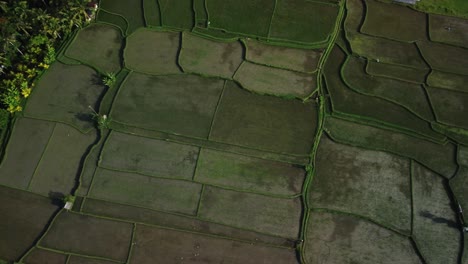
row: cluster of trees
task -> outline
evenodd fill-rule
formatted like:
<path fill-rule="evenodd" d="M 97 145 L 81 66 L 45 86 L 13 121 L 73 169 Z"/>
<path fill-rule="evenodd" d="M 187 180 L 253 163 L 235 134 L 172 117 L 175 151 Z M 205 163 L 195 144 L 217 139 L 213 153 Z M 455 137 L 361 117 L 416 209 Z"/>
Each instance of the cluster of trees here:
<path fill-rule="evenodd" d="M 91 0 L 30 0 L 24 1 L 9 0 L 0 2 L 0 81 L 0 124 L 3 115 L 21 111 L 24 99 L 28 97 L 33 88 L 36 77 L 54 61 L 56 50 L 75 28 L 81 27 L 90 20 L 89 11 Z"/>

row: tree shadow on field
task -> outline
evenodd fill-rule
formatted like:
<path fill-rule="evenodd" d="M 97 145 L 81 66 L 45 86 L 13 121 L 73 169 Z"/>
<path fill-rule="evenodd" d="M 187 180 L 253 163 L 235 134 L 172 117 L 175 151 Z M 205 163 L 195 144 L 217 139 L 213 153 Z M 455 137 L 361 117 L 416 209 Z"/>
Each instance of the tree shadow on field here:
<path fill-rule="evenodd" d="M 56 206 L 62 207 L 64 204 L 63 200 L 65 197 L 65 195 L 63 193 L 50 191 L 48 194 L 48 196 L 51 200 L 51 203 Z"/>
<path fill-rule="evenodd" d="M 101 75 L 97 73 L 93 74 L 91 81 L 91 84 L 96 85 L 101 85 L 105 86 L 104 81 L 103 83 L 103 79 Z"/>
<path fill-rule="evenodd" d="M 76 113 L 75 116 L 76 119 L 83 122 L 93 122 L 93 114 L 91 113 L 86 113 L 80 112 L 82 113 Z"/>

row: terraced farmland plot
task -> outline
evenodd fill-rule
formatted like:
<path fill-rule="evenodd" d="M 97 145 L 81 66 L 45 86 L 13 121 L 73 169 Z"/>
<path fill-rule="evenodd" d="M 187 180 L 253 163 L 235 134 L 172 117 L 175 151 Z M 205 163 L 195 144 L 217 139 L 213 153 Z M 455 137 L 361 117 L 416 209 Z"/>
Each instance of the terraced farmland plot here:
<path fill-rule="evenodd" d="M 83 208 L 83 212 L 106 217 L 115 218 L 147 224 L 167 227 L 190 232 L 195 232 L 240 240 L 250 242 L 259 243 L 263 243 L 267 245 L 279 246 L 287 248 L 293 248 L 296 242 L 289 239 L 241 229 L 213 222 L 201 220 L 197 218 L 143 208 L 128 205 L 124 205 L 105 201 L 87 198 Z"/>
<path fill-rule="evenodd" d="M 123 41 L 120 30 L 113 26 L 100 24 L 94 24 L 80 31 L 79 31 L 73 43 L 67 49 L 65 54 L 70 57 L 96 68 L 105 73 L 115 73 L 119 71 L 121 67 L 121 49 Z M 96 41 L 97 38 L 101 41 Z"/>
<path fill-rule="evenodd" d="M 266 38 L 269 32 L 269 28 L 274 10 L 275 6 L 275 0 L 256 0 L 244 2 L 240 2 L 235 0 L 205 0 L 209 19 L 209 27 L 223 29 L 227 31 L 235 33 L 262 37 Z"/>
<path fill-rule="evenodd" d="M 467 109 L 468 101 L 468 94 L 456 91 L 452 91 L 443 89 L 428 87 L 427 90 L 435 112 L 436 117 L 439 122 L 454 126 L 457 126 L 468 130 L 468 121 L 467 117 L 468 107 Z"/>
<path fill-rule="evenodd" d="M 145 22 L 147 26 L 161 26 L 161 16 L 160 5 L 159 1 L 149 0 L 143 0 L 143 6 Z"/>
<path fill-rule="evenodd" d="M 199 199 L 203 185 L 186 181 L 164 179 L 132 173 L 99 169 L 95 174 L 89 196 L 94 198 L 158 210 L 180 213 L 191 215 L 196 214 Z"/>
<path fill-rule="evenodd" d="M 97 15 L 97 21 L 102 23 L 106 23 L 115 26 L 119 28 L 123 35 L 127 35 L 127 32 L 129 27 L 129 23 L 125 18 L 125 17 L 119 14 L 109 11 L 107 11 L 103 9 L 99 9 Z"/>
<path fill-rule="evenodd" d="M 201 219 L 212 221 L 236 227 L 242 229 L 250 230 L 291 239 L 296 239 L 299 233 L 301 212 L 301 202 L 299 198 L 279 198 L 255 194 L 239 192 L 211 187 L 205 187 L 202 194 L 199 215 Z"/>
<path fill-rule="evenodd" d="M 28 188 L 29 183 L 42 156 L 42 154 L 48 143 L 54 129 L 55 125 L 53 122 L 41 121 L 33 119 L 23 118 L 16 120 L 12 135 L 7 146 L 5 156 L 1 164 L 0 171 L 0 181 L 2 185 L 4 185 L 20 189 L 24 189 Z M 18 162 L 22 162 L 23 166 L 18 167 Z"/>
<path fill-rule="evenodd" d="M 362 219 L 357 218 L 353 216 L 342 214 L 336 214 L 318 211 L 312 211 L 308 224 L 306 236 L 307 240 L 305 248 L 305 258 L 308 263 L 314 263 L 325 259 L 333 263 L 344 263 L 351 261 L 358 263 L 370 264 L 378 262 L 387 263 L 423 263 L 418 257 L 408 238 L 399 235 L 379 226 Z"/>
<path fill-rule="evenodd" d="M 317 1 L 297 0 L 276 0 L 275 10 L 271 22 L 269 34 L 269 38 L 305 44 L 325 43 L 329 38 L 335 24 L 339 11 L 339 6 L 329 3 L 325 4 Z"/>
<path fill-rule="evenodd" d="M 205 0 L 194 0 L 193 3 L 193 7 L 195 19 L 195 26 L 200 27 L 206 27 L 208 24 L 208 14 L 207 10 L 205 6 Z"/>
<path fill-rule="evenodd" d="M 194 25 L 194 12 L 192 6 L 192 0 L 179 0 L 175 1 L 169 0 L 161 0 L 157 1 L 159 6 L 161 17 L 161 24 L 168 27 L 182 29 L 191 29 Z"/>
<path fill-rule="evenodd" d="M 235 74 L 234 79 L 241 84 L 241 86 L 247 90 L 260 94 L 273 95 L 291 98 L 289 97 L 305 98 L 315 90 L 316 86 L 316 74 L 311 74 L 299 73 L 281 69 L 273 68 L 248 62 L 243 62 Z"/>
<path fill-rule="evenodd" d="M 218 102 L 223 90 L 224 84 L 223 80 L 212 78 L 205 78 L 194 75 L 177 75 L 159 76 L 149 75 L 133 72 L 128 77 L 122 86 L 114 102 L 110 116 L 115 122 L 151 130 L 156 130 L 200 138 L 207 138 L 209 134 L 212 120 L 215 113 Z"/>
<path fill-rule="evenodd" d="M 108 138 L 102 151 L 100 159 L 100 167 L 116 170 L 137 173 L 156 177 L 191 180 L 193 176 L 198 156 L 200 149 L 196 147 L 173 143 L 130 135 L 116 132 L 112 132 Z"/>
<path fill-rule="evenodd" d="M 342 67 L 342 77 L 343 79 L 349 87 L 361 93 L 382 98 L 403 106 L 425 120 L 430 121 L 434 119 L 430 104 L 426 97 L 424 89 L 421 85 L 395 80 L 369 76 L 365 73 L 365 61 L 352 56 L 350 56 Z"/>
<path fill-rule="evenodd" d="M 336 118 L 327 118 L 325 122 L 325 129 L 334 140 L 352 145 L 364 147 L 377 150 L 381 150 L 411 158 L 421 163 L 447 178 L 451 178 L 454 174 L 457 166 L 455 160 L 456 151 L 455 146 L 451 143 L 447 142 L 443 144 L 436 143 L 410 136 L 405 134 L 351 122 Z"/>
<path fill-rule="evenodd" d="M 418 244 L 421 253 L 428 262 L 438 262 L 457 263 L 458 259 L 459 249 L 460 234 L 457 228 L 457 217 L 451 207 L 451 202 L 448 194 L 446 190 L 445 181 L 436 174 L 424 167 L 414 162 L 412 168 L 413 197 L 414 201 L 413 218 L 413 234 L 415 242 Z"/>
<path fill-rule="evenodd" d="M 7 148 L 6 156 L 0 168 L 0 182 L 7 186 L 27 190 L 47 196 L 55 193 L 60 194 L 65 194 L 70 192 L 73 188 L 78 174 L 82 156 L 86 153 L 87 149 L 93 144 L 96 139 L 96 134 L 92 132 L 84 134 L 73 128 L 64 124 L 25 118 L 17 120 L 15 128 L 15 132 Z M 25 159 L 23 165 L 18 168 L 18 160 Z"/>
<path fill-rule="evenodd" d="M 381 62 L 376 62 L 368 59 L 366 67 L 366 72 L 370 75 L 395 79 L 410 82 L 418 83 L 422 84 L 426 81 L 426 77 L 430 70 L 428 69 L 419 69 L 403 66 L 392 64 L 388 64 Z"/>
<path fill-rule="evenodd" d="M 125 66 L 132 70 L 150 74 L 174 74 L 182 72 L 177 64 L 177 55 L 179 51 L 180 33 L 174 32 L 161 32 L 149 29 L 139 29 L 127 38 L 127 43 L 124 52 L 124 58 Z"/>
<path fill-rule="evenodd" d="M 424 58 L 433 69 L 454 73 L 468 75 L 468 49 L 431 42 L 419 42 L 418 45 L 422 55 Z"/>
<path fill-rule="evenodd" d="M 312 145 L 317 125 L 317 113 L 316 106 L 311 102 L 305 104 L 297 100 L 285 100 L 280 98 L 263 96 L 250 93 L 242 89 L 233 82 L 227 82 L 225 90 L 221 99 L 210 136 L 211 140 L 250 147 L 257 149 L 298 155 L 308 153 Z"/>
<path fill-rule="evenodd" d="M 341 77 L 341 66 L 345 63 L 346 55 L 338 46 L 334 46 L 324 70 L 326 84 L 326 88 L 331 98 L 333 113 L 335 115 L 357 118 L 363 122 L 382 126 L 395 127 L 442 141 L 444 137 L 440 134 L 432 130 L 429 123 L 421 119 L 402 106 L 381 98 L 365 95 L 349 88 Z"/>
<path fill-rule="evenodd" d="M 105 91 L 105 87 L 102 85 L 96 72 L 90 68 L 82 65 L 75 66 L 71 66 L 55 62 L 42 77 L 37 85 L 37 87 L 32 94 L 25 109 L 24 116 L 29 117 L 66 123 L 84 132 L 88 132 L 94 128 L 92 117 L 92 112 L 90 106 L 98 111 L 98 106 L 100 98 Z"/>
<path fill-rule="evenodd" d="M 200 154 L 194 179 L 200 182 L 234 189 L 274 195 L 284 195 L 293 196 L 300 193 L 305 176 L 305 169 L 289 164 L 265 160 L 229 153 L 207 149 L 203 149 Z"/>
<path fill-rule="evenodd" d="M 316 173 L 313 184 L 309 191 L 309 202 L 313 208 L 318 208 L 344 212 L 350 214 L 362 216 L 375 222 L 407 234 L 411 233 L 411 191 L 409 170 L 410 166 L 409 160 L 381 152 L 366 150 L 338 144 L 333 142 L 325 136 L 321 138 L 320 145 L 317 153 L 318 157 L 316 161 Z M 332 158 L 334 162 L 329 162 Z"/>
<path fill-rule="evenodd" d="M 66 194 L 71 192 L 75 185 L 76 179 L 80 172 L 81 161 L 82 157 L 86 154 L 88 149 L 95 141 L 97 136 L 94 131 L 87 134 L 83 134 L 71 127 L 61 124 L 57 124 L 50 138 L 47 146 L 42 155 L 41 159 L 36 168 L 32 179 L 29 184 L 29 189 L 34 192 L 49 195 L 52 193 L 59 193 Z"/>
<path fill-rule="evenodd" d="M 87 256 L 100 257 L 105 259 L 123 262 L 127 259 L 133 230 L 132 224 L 120 222 L 62 211 L 55 219 L 53 226 L 48 231 L 40 242 L 41 246 L 66 252 L 79 254 Z M 63 239 L 67 237 L 80 237 L 80 239 Z"/>
<path fill-rule="evenodd" d="M 57 52 L 57 60 L 36 81 L 23 112 L 14 115 L 9 129 L 1 130 L 3 146 L 0 150 L 0 262 L 37 264 L 184 263 L 370 263 L 465 263 L 468 255 L 466 237 L 462 227 L 466 225 L 468 170 L 467 75 L 467 19 L 422 13 L 420 2 L 415 7 L 378 0 L 135 0 L 101 0 L 95 21 L 73 33 Z M 107 73 L 116 74 L 114 85 L 103 85 Z M 66 201 L 74 201 L 71 210 L 61 209 Z M 20 86 L 18 97 L 27 97 L 27 90 Z M 2 97 L 6 106 L 11 98 Z"/>
<path fill-rule="evenodd" d="M 431 40 L 435 42 L 440 42 L 463 47 L 468 48 L 468 20 L 454 17 L 431 14 L 429 17 L 429 35 Z"/>
<path fill-rule="evenodd" d="M 0 220 L 0 230 L 2 235 L 0 241 L 0 259 L 19 259 L 30 247 L 39 236 L 58 207 L 53 205 L 48 198 L 30 193 L 23 192 L 18 190 L 0 186 L 0 212 L 3 217 Z"/>
<path fill-rule="evenodd" d="M 354 33 L 348 33 L 348 39 L 351 45 L 351 49 L 356 55 L 365 57 L 371 60 L 392 64 L 407 66 L 420 69 L 427 69 L 428 67 L 420 53 L 417 46 L 413 43 L 408 43 L 387 39 L 380 38 L 362 34 Z"/>
<path fill-rule="evenodd" d="M 51 250 L 42 249 L 38 248 L 36 248 L 29 252 L 25 260 L 25 263 L 32 264 L 41 264 L 45 263 L 50 264 L 63 264 L 67 263 L 68 255 L 59 253 Z"/>
<path fill-rule="evenodd" d="M 468 83 L 468 75 L 463 75 L 433 70 L 429 75 L 427 79 L 427 84 L 432 87 L 443 88 L 456 91 L 464 92 L 468 92 L 468 88 L 465 83 Z"/>
<path fill-rule="evenodd" d="M 285 69 L 302 72 L 306 72 L 310 73 L 316 71 L 323 52 L 321 49 L 317 49 L 313 50 L 293 48 L 271 45 L 248 38 L 244 42 L 246 49 L 246 60 L 259 64 Z"/>
<path fill-rule="evenodd" d="M 182 49 L 179 55 L 179 63 L 185 72 L 191 72 L 203 75 L 212 76 L 228 79 L 231 79 L 243 60 L 243 48 L 240 42 L 238 41 L 223 43 L 225 42 L 218 42 L 202 38 L 189 33 L 182 33 Z"/>
<path fill-rule="evenodd" d="M 138 0 L 133 2 L 130 2 L 126 0 L 101 0 L 100 3 L 100 7 L 104 10 L 122 17 L 125 21 L 127 25 L 127 29 L 122 29 L 126 31 L 125 35 L 129 34 L 134 31 L 138 28 L 144 26 L 145 24 L 143 9 L 143 5 L 141 3 L 142 0 Z M 112 23 L 116 23 L 116 17 L 111 17 L 108 16 L 104 17 L 98 17 L 98 20 L 105 22 Z"/>
<path fill-rule="evenodd" d="M 366 11 L 365 20 L 361 28 L 361 32 L 366 34 L 407 42 L 427 39 L 427 35 L 426 31 L 427 25 L 427 18 L 426 14 L 414 10 L 409 7 L 386 3 L 374 0 L 365 0 Z"/>
<path fill-rule="evenodd" d="M 183 261 L 187 261 L 191 263 L 201 262 L 208 263 L 221 263 L 225 261 L 229 261 L 229 263 L 259 263 L 259 261 L 265 263 L 297 263 L 297 259 L 293 250 L 289 249 L 260 245 L 230 240 L 193 233 L 183 232 L 167 229 L 156 228 L 143 225 L 137 225 L 135 240 L 136 245 L 134 246 L 131 261 L 135 263 L 150 263 L 154 261 L 161 263 L 167 263 Z"/>

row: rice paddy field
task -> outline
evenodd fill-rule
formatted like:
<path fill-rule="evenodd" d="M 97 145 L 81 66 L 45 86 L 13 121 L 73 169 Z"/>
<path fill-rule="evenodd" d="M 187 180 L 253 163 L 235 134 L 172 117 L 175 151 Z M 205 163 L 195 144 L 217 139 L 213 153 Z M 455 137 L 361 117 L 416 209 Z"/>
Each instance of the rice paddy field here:
<path fill-rule="evenodd" d="M 23 111 L 15 116 L 1 148 L 0 184 L 0 263 L 45 264 L 142 264 L 201 263 L 330 264 L 421 263 L 468 264 L 468 132 L 468 21 L 459 13 L 441 14 L 435 6 L 425 9 L 423 4 L 412 6 L 377 0 L 101 0 L 96 18 L 69 38 L 48 70 L 40 77 Z M 113 83 L 103 83 L 104 76 L 112 76 Z M 73 204 L 71 208 L 64 208 L 65 200 Z"/>

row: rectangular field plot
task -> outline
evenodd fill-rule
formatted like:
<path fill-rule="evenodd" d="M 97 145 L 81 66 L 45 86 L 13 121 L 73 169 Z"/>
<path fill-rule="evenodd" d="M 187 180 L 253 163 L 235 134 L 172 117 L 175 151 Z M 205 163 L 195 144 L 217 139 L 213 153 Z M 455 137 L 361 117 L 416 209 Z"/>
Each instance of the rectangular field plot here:
<path fill-rule="evenodd" d="M 225 90 L 217 113 L 214 122 L 213 128 L 211 132 L 210 139 L 216 141 L 276 152 L 303 155 L 307 155 L 310 151 L 316 131 L 317 121 L 317 110 L 315 104 L 310 102 L 305 104 L 298 100 L 286 100 L 269 96 L 264 96 L 253 94 L 241 89 L 238 85 L 233 82 L 227 82 Z"/>
<path fill-rule="evenodd" d="M 234 79 L 241 84 L 244 89 L 261 94 L 289 97 L 305 98 L 313 92 L 316 87 L 316 75 L 296 72 L 261 65 L 244 61 L 236 73 Z"/>
<path fill-rule="evenodd" d="M 221 263 L 244 264 L 271 263 L 288 263 L 292 264 L 297 263 L 295 250 L 276 247 L 271 247 L 249 243 L 241 242 L 193 233 L 184 232 L 141 225 L 137 225 L 134 245 L 131 258 L 131 263 Z"/>
<path fill-rule="evenodd" d="M 468 49 L 461 48 L 437 43 L 429 42 L 418 42 L 418 46 L 424 58 L 433 69 L 449 72 L 468 75 Z"/>
<path fill-rule="evenodd" d="M 275 5 L 275 0 L 253 0 L 244 2 L 240 2 L 236 0 L 206 0 L 206 5 L 208 10 L 209 26 L 216 28 L 223 29 L 232 32 L 262 37 L 267 37 L 271 19 Z"/>
<path fill-rule="evenodd" d="M 5 150 L 6 152 L 0 168 L 0 182 L 1 184 L 21 189 L 26 189 L 28 186 L 50 138 L 56 123 L 25 118 L 18 118 L 13 128 L 11 136 Z"/>
<path fill-rule="evenodd" d="M 349 215 L 312 211 L 307 226 L 306 238 L 304 252 L 304 259 L 310 263 L 319 263 L 325 259 L 330 263 L 353 263 L 349 260 L 361 264 L 390 263 L 420 264 L 422 263 L 410 240 L 391 231 L 369 222 Z"/>
<path fill-rule="evenodd" d="M 468 75 L 463 75 L 433 70 L 428 77 L 427 82 L 428 85 L 435 87 L 443 88 L 456 91 L 468 93 L 468 86 L 466 85 L 468 82 Z"/>
<path fill-rule="evenodd" d="M 199 218 L 235 227 L 267 234 L 293 239 L 297 238 L 299 231 L 302 207 L 300 198 L 292 199 L 275 198 L 262 195 L 238 192 L 206 186 L 204 189 L 200 206 Z"/>
<path fill-rule="evenodd" d="M 208 149 L 203 149 L 200 153 L 198 161 L 195 179 L 198 182 L 224 187 L 266 194 L 292 196 L 301 193 L 302 186 L 306 173 L 304 169 L 290 164 L 271 161 Z"/>
<path fill-rule="evenodd" d="M 27 256 L 24 261 L 24 263 L 31 264 L 66 264 L 67 262 L 67 255 L 43 249 L 35 248 L 27 255 Z"/>
<path fill-rule="evenodd" d="M 458 263 L 459 246 L 461 237 L 456 213 L 452 208 L 452 203 L 446 190 L 445 181 L 438 175 L 413 161 L 412 180 L 414 208 L 413 222 L 413 238 L 416 242 L 421 253 L 428 262 L 433 263 Z"/>
<path fill-rule="evenodd" d="M 126 205 L 119 204 L 87 198 L 83 208 L 83 212 L 106 217 L 121 219 L 171 228 L 214 235 L 239 240 L 250 241 L 256 243 L 262 243 L 285 247 L 292 248 L 296 245 L 292 240 L 275 236 L 271 236 L 252 231 L 249 231 L 215 223 L 201 220 L 193 217 L 184 216 Z"/>
<path fill-rule="evenodd" d="M 387 151 L 399 155 L 411 158 L 419 162 L 447 178 L 451 178 L 456 170 L 457 166 L 455 161 L 456 147 L 451 143 L 439 144 L 400 133 L 351 122 L 335 118 L 327 118 L 325 122 L 325 129 L 334 140 L 352 145 L 364 147 L 371 149 Z"/>
<path fill-rule="evenodd" d="M 412 43 L 405 43 L 397 41 L 353 33 L 347 34 L 353 53 L 366 57 L 372 60 L 379 61 L 391 64 L 396 64 L 411 67 L 422 69 L 427 69 L 428 67 L 421 56 L 416 44 Z"/>
<path fill-rule="evenodd" d="M 235 72 L 243 60 L 243 49 L 242 45 L 239 41 L 229 42 L 219 42 L 210 40 L 185 32 L 182 35 L 182 49 L 179 55 L 179 62 L 185 73 L 186 72 L 191 72 L 211 76 L 215 76 L 228 79 L 232 78 Z"/>
<path fill-rule="evenodd" d="M 445 137 L 441 134 L 435 132 L 431 129 L 430 124 L 415 115 L 402 106 L 377 97 L 369 96 L 358 93 L 347 86 L 344 82 L 340 75 L 341 67 L 346 58 L 346 54 L 336 45 L 332 51 L 326 64 L 324 70 L 325 74 L 326 86 L 331 97 L 332 107 L 335 114 L 339 113 L 364 119 L 366 123 L 385 124 L 396 127 L 442 141 Z"/>
<path fill-rule="evenodd" d="M 323 53 L 323 50 L 317 49 L 313 50 L 292 48 L 270 45 L 262 42 L 250 39 L 245 39 L 244 41 L 246 48 L 246 59 L 252 62 L 269 66 L 303 72 L 313 72 L 317 70 L 318 64 Z"/>
<path fill-rule="evenodd" d="M 223 89 L 224 81 L 219 79 L 207 78 L 191 75 L 152 76 L 133 72 L 130 74 L 116 97 L 111 114 L 112 119 L 117 122 L 136 127 L 201 138 L 207 138 L 209 133 L 215 110 Z"/>
<path fill-rule="evenodd" d="M 94 177 L 93 185 L 91 190 L 89 196 L 99 199 L 148 208 L 165 211 L 181 213 L 192 215 L 196 213 L 199 198 L 202 186 L 199 184 L 186 181 L 169 180 L 123 172 L 99 169 Z"/>
<path fill-rule="evenodd" d="M 39 81 L 28 100 L 24 113 L 25 116 L 47 120 L 63 122 L 71 125 L 79 129 L 84 132 L 91 130 L 94 126 L 94 120 L 92 120 L 92 114 L 89 105 L 98 111 L 98 106 L 99 100 L 105 91 L 105 87 L 101 83 L 100 78 L 94 70 L 83 65 L 71 66 L 55 62 L 45 73 Z"/>
<path fill-rule="evenodd" d="M 444 89 L 440 89 L 431 87 L 426 87 L 430 98 L 438 121 L 442 123 L 463 128 L 468 129 L 467 107 L 468 105 L 468 93 L 464 93 L 456 91 L 452 91 Z"/>
<path fill-rule="evenodd" d="M 165 26 L 181 29 L 186 29 L 191 30 L 194 25 L 194 11 L 192 7 L 192 0 L 179 0 L 175 1 L 171 0 L 158 0 L 160 6 L 162 21 L 162 25 Z"/>
<path fill-rule="evenodd" d="M 62 124 L 57 124 L 42 157 L 40 162 L 37 167 L 33 178 L 30 184 L 31 191 L 45 195 L 52 193 L 60 193 L 67 194 L 71 192 L 75 184 L 76 178 L 80 172 L 81 163 L 87 153 L 88 148 L 96 141 L 97 135 L 94 131 L 87 134 L 83 134 L 72 127 Z"/>
<path fill-rule="evenodd" d="M 100 166 L 106 168 L 123 171 L 140 173 L 146 175 L 167 178 L 192 180 L 198 156 L 199 148 L 187 145 L 185 145 L 159 140 L 130 135 L 117 132 L 112 132 L 106 142 L 101 155 Z"/>
<path fill-rule="evenodd" d="M 128 24 L 127 32 L 129 34 L 137 29 L 137 28 L 145 26 L 145 22 L 144 17 L 142 0 L 132 1 L 132 2 L 125 0 L 103 0 L 99 2 L 99 7 L 107 11 L 118 14 L 124 17 Z M 108 22 L 112 23 L 114 21 L 108 21 L 104 20 L 104 22 Z"/>
<path fill-rule="evenodd" d="M 324 134 L 321 139 L 317 154 L 315 174 L 309 193 L 309 202 L 311 207 L 329 209 L 366 217 L 384 225 L 408 234 L 411 234 L 411 194 L 409 160 L 383 152 L 373 151 L 335 143 Z"/>
<path fill-rule="evenodd" d="M 38 238 L 50 219 L 58 208 L 52 204 L 50 199 L 45 197 L 18 190 L 0 186 L 0 215 L 2 216 L 0 219 L 0 259 L 11 260 L 17 260 L 34 244 L 36 239 Z"/>
<path fill-rule="evenodd" d="M 426 76 L 429 72 L 429 69 L 420 69 L 385 63 L 373 61 L 367 61 L 366 72 L 370 75 L 391 78 L 404 81 L 418 83 L 424 83 L 426 80 Z"/>
<path fill-rule="evenodd" d="M 426 14 L 421 12 L 416 11 L 406 6 L 397 5 L 392 3 L 384 3 L 374 0 L 366 0 L 366 14 L 364 24 L 362 25 L 361 32 L 375 36 L 384 37 L 396 40 L 408 42 L 427 39 L 427 21 Z"/>
<path fill-rule="evenodd" d="M 58 217 L 56 217 L 51 227 L 41 241 L 40 245 L 49 248 L 79 254 L 91 256 L 101 257 L 116 261 L 125 262 L 127 258 L 131 241 L 133 228 L 132 224 L 103 219 L 64 211 L 62 211 Z"/>
<path fill-rule="evenodd" d="M 468 20 L 449 16 L 445 16 L 433 14 L 429 14 L 429 33 L 431 41 L 440 42 L 468 48 Z"/>
<path fill-rule="evenodd" d="M 379 97 L 401 105 L 428 121 L 434 120 L 434 118 L 429 101 L 427 100 L 425 92 L 422 86 L 419 84 L 410 83 L 392 79 L 375 77 L 370 76 L 365 73 L 366 62 L 364 60 L 351 56 L 347 60 L 342 69 L 342 77 L 349 87 L 353 88 L 355 90 L 365 94 Z"/>
<path fill-rule="evenodd" d="M 137 31 L 127 37 L 124 53 L 125 66 L 129 69 L 144 73 L 152 74 L 156 75 L 161 74 L 174 74 L 182 72 L 177 64 L 177 58 L 180 46 L 180 32 L 171 32 L 157 31 L 153 29 L 144 28 Z"/>
<path fill-rule="evenodd" d="M 309 44 L 319 43 L 327 41 L 335 25 L 335 21 L 337 17 L 339 8 L 337 5 L 331 4 L 326 4 L 313 1 L 301 0 L 278 0 L 275 8 L 275 12 L 272 19 L 270 32 L 269 33 L 269 38 L 276 39 L 281 39 L 300 43 Z"/>
<path fill-rule="evenodd" d="M 96 67 L 104 73 L 117 72 L 121 69 L 121 57 L 120 55 L 123 42 L 123 38 L 119 29 L 113 26 L 101 24 L 93 24 L 79 31 L 77 35 L 71 44 L 67 49 L 65 55 L 72 58 L 92 66 Z"/>

